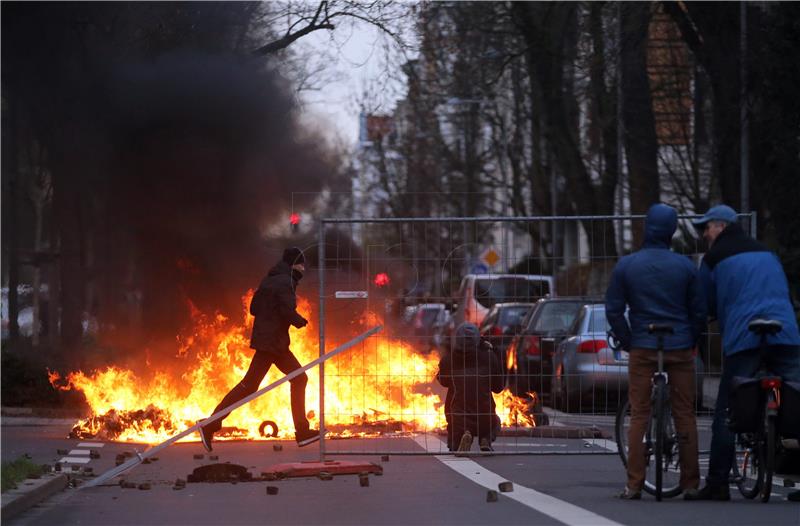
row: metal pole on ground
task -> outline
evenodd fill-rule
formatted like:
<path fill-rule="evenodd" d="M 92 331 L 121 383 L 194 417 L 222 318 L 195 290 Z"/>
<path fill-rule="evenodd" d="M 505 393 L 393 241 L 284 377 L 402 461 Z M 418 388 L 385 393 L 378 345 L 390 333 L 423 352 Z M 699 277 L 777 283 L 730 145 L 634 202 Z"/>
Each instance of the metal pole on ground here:
<path fill-rule="evenodd" d="M 126 462 L 104 473 L 82 485 L 80 489 L 99 485 L 125 472 L 139 464 L 145 459 L 150 457 L 181 439 L 199 430 L 202 426 L 223 418 L 227 414 L 264 394 L 304 373 L 308 370 L 316 366 L 361 342 L 381 330 L 382 326 L 378 325 L 302 367 L 295 370 L 278 380 L 235 403 L 219 411 L 158 445 L 140 453 Z"/>

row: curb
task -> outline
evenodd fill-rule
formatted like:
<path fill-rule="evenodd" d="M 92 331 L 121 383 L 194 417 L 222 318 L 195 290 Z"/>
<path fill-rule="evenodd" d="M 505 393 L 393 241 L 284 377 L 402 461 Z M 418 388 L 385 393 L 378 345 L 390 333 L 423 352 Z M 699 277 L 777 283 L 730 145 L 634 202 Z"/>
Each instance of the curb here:
<path fill-rule="evenodd" d="M 18 488 L 2 494 L 2 510 L 1 517 L 3 522 L 7 521 L 66 488 L 68 484 L 68 477 L 62 473 L 55 475 L 44 475 L 39 479 L 27 479 L 21 482 Z"/>

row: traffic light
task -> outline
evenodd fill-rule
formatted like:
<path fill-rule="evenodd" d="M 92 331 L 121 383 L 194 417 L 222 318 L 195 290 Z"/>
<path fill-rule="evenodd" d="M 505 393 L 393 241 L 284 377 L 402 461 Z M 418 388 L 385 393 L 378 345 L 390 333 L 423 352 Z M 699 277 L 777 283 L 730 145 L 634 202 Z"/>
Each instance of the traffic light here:
<path fill-rule="evenodd" d="M 377 273 L 373 281 L 376 286 L 381 287 L 387 286 L 390 282 L 390 279 L 387 273 Z"/>
<path fill-rule="evenodd" d="M 292 232 L 297 232 L 297 231 L 299 227 L 300 219 L 300 215 L 294 212 L 292 212 L 289 219 Z"/>

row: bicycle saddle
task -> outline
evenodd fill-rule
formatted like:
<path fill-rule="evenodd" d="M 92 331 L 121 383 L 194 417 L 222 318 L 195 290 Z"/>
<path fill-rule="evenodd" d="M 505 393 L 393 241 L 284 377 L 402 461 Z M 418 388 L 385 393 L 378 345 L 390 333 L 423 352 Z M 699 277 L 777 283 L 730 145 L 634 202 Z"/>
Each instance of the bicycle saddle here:
<path fill-rule="evenodd" d="M 775 334 L 781 331 L 783 327 L 781 322 L 777 320 L 757 318 L 751 321 L 748 325 L 748 329 L 753 332 L 760 335 L 769 334 Z"/>
<path fill-rule="evenodd" d="M 666 324 L 658 324 L 654 323 L 648 325 L 648 334 L 674 334 L 673 326 Z"/>

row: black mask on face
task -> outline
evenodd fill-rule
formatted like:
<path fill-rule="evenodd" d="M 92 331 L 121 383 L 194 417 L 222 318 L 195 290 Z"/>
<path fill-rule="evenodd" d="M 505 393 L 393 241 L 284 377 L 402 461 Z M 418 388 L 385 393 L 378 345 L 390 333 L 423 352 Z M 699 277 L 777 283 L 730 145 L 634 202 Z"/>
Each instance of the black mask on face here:
<path fill-rule="evenodd" d="M 295 269 L 292 269 L 292 277 L 295 282 L 299 282 L 302 278 L 303 276 L 303 272 L 299 270 Z"/>

